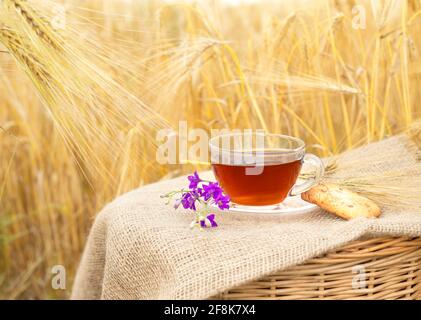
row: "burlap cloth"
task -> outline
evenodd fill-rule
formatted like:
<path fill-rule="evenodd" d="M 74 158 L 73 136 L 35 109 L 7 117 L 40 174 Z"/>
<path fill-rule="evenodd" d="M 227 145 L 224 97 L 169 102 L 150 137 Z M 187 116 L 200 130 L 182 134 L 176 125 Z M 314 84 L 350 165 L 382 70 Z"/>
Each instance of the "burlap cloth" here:
<path fill-rule="evenodd" d="M 386 208 L 379 219 L 360 218 L 350 221 L 345 221 L 317 209 L 311 213 L 295 216 L 265 216 L 225 213 L 216 216 L 220 227 L 203 231 L 188 229 L 194 215 L 190 211 L 176 210 L 166 205 L 160 194 L 186 186 L 186 176 L 175 179 L 152 184 L 121 196 L 105 207 L 95 220 L 75 280 L 72 295 L 72 299 L 206 299 L 220 292 L 282 269 L 296 265 L 361 237 L 390 235 L 399 236 L 421 236 L 421 209 L 415 209 L 410 212 L 403 212 Z M 376 155 L 384 155 L 378 163 L 372 161 L 363 168 L 355 168 L 363 174 L 376 174 L 393 167 L 406 169 L 413 167 L 413 178 L 421 182 L 421 170 L 415 159 L 406 146 L 406 138 L 395 137 L 348 152 L 342 158 L 350 163 L 362 157 L 371 159 Z M 346 169 L 342 174 L 351 176 L 356 174 Z"/>

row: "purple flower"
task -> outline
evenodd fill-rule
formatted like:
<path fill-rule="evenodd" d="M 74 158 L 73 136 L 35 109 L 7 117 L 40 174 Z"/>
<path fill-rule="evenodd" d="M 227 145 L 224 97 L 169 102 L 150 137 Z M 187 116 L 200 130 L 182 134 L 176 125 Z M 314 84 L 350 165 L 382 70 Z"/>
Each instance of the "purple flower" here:
<path fill-rule="evenodd" d="M 209 227 L 217 227 L 218 225 L 215 220 L 215 214 L 209 214 L 204 221 L 200 221 L 200 225 L 202 228 Z"/>
<path fill-rule="evenodd" d="M 221 210 L 230 209 L 230 197 L 224 193 L 224 192 L 217 182 L 212 182 L 200 179 L 200 178 L 196 170 L 192 175 L 188 176 L 189 184 L 189 190 L 184 189 L 171 192 L 160 197 L 172 199 L 173 196 L 177 194 L 181 194 L 181 197 L 176 199 L 174 204 L 174 208 L 177 209 L 182 205 L 184 209 L 188 209 L 196 211 L 196 219 L 191 223 L 191 227 L 198 226 L 205 228 L 213 228 L 218 226 L 215 220 L 215 214 L 208 214 L 205 219 L 202 215 L 209 212 L 210 205 L 216 205 Z M 198 212 L 195 203 L 199 203 L 200 209 Z"/>
<path fill-rule="evenodd" d="M 222 188 L 220 187 L 218 183 L 216 183 L 210 182 L 209 184 L 205 185 L 203 185 L 203 188 L 202 195 L 205 201 L 207 201 L 211 198 L 213 199 L 215 203 L 221 210 L 228 209 L 229 209 L 229 204 L 230 200 L 229 196 L 224 195 Z"/>
<path fill-rule="evenodd" d="M 191 209 L 195 211 L 196 211 L 195 203 L 196 199 L 196 197 L 189 192 L 188 192 L 184 194 L 183 195 L 181 199 L 181 203 L 185 209 Z"/>
<path fill-rule="evenodd" d="M 198 184 L 202 181 L 198 175 L 197 171 L 195 171 L 193 175 L 188 176 L 188 180 L 190 181 L 189 188 L 193 190 L 197 188 Z"/>
<path fill-rule="evenodd" d="M 222 190 L 217 183 L 210 182 L 208 185 L 203 185 L 203 191 L 202 196 L 203 196 L 205 201 L 207 201 L 211 198 L 212 198 L 216 201 L 222 194 Z"/>
<path fill-rule="evenodd" d="M 230 200 L 230 198 L 229 196 L 225 196 L 221 194 L 218 199 L 215 200 L 217 205 L 218 205 L 219 209 L 224 210 L 224 209 L 228 209 L 230 208 L 229 204 Z"/>

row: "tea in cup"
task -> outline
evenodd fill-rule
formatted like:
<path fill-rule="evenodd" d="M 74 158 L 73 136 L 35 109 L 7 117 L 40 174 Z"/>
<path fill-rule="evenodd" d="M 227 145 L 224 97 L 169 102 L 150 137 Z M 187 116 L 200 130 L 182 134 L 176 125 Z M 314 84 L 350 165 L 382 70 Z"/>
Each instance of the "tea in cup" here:
<path fill-rule="evenodd" d="M 253 206 L 268 206 L 282 203 L 289 196 L 298 195 L 308 190 L 318 183 L 324 172 L 324 166 L 320 158 L 314 155 L 305 153 L 305 144 L 301 139 L 279 134 L 249 133 L 233 133 L 225 134 L 214 137 L 210 140 L 211 162 L 215 177 L 227 195 L 229 195 L 234 205 Z M 314 167 L 314 173 L 302 183 L 297 184 L 297 180 L 304 165 Z"/>

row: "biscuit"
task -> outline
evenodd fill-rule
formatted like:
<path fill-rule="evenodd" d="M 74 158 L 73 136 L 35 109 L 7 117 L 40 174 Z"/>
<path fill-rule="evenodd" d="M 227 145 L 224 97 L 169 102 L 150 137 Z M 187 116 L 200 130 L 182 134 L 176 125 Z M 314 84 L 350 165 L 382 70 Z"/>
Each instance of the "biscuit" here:
<path fill-rule="evenodd" d="M 301 194 L 301 198 L 306 201 L 317 205 L 323 209 L 338 216 L 348 220 L 358 217 L 364 217 L 371 218 L 378 217 L 381 213 L 381 211 L 377 204 L 370 200 L 351 191 L 337 185 L 322 183 Z"/>

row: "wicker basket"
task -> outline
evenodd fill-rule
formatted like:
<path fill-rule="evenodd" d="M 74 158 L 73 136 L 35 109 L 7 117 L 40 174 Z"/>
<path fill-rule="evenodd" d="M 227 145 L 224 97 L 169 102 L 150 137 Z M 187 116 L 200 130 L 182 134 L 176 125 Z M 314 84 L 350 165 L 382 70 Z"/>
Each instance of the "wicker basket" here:
<path fill-rule="evenodd" d="M 214 298 L 227 300 L 246 299 L 421 299 L 421 238 L 410 239 L 406 238 L 376 238 L 372 239 L 356 241 L 318 258 L 311 259 L 306 263 L 268 276 L 222 293 Z"/>

